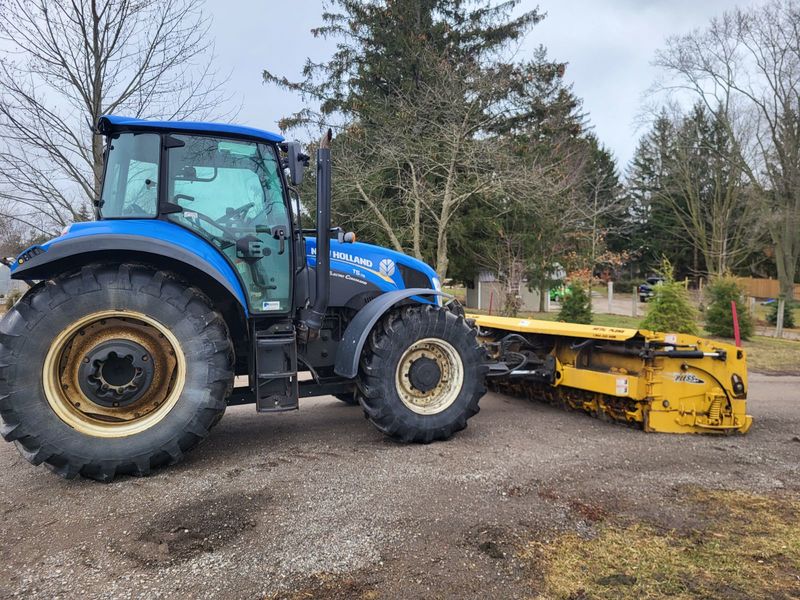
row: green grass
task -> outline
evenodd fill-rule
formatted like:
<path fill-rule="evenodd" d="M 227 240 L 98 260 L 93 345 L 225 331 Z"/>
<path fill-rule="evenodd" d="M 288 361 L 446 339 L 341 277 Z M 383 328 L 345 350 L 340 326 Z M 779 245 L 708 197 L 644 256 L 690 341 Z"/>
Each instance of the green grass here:
<path fill-rule="evenodd" d="M 541 574 L 542 598 L 586 599 L 713 598 L 795 598 L 800 596 L 800 501 L 797 497 L 764 496 L 738 492 L 689 489 L 685 498 L 677 501 L 699 516 L 700 525 L 684 531 L 660 529 L 645 523 L 623 524 L 611 521 L 598 523 L 594 537 L 570 533 L 562 535 L 548 543 L 537 541 L 529 542 L 519 556 L 530 564 L 532 572 Z"/>
<path fill-rule="evenodd" d="M 748 370 L 770 374 L 785 374 L 800 375 L 800 341 L 778 339 L 767 337 L 755 336 L 750 340 L 742 343 L 747 353 Z"/>
<path fill-rule="evenodd" d="M 771 310 L 771 306 L 766 306 L 759 303 L 756 303 L 753 315 L 756 322 L 760 325 L 774 327 L 774 325 L 770 325 L 767 321 L 767 317 Z M 794 322 L 800 325 L 800 304 L 793 309 Z"/>

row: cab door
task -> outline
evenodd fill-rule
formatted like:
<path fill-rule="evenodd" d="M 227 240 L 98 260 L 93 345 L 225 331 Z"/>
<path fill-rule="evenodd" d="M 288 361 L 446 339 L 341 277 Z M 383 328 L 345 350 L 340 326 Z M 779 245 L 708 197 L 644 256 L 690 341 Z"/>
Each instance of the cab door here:
<path fill-rule="evenodd" d="M 292 307 L 292 252 L 290 220 L 276 148 L 270 144 L 192 135 L 171 135 L 168 153 L 167 202 L 180 207 L 179 211 L 169 213 L 169 219 L 198 233 L 219 248 L 235 267 L 247 292 L 251 312 L 265 314 L 287 313 Z"/>

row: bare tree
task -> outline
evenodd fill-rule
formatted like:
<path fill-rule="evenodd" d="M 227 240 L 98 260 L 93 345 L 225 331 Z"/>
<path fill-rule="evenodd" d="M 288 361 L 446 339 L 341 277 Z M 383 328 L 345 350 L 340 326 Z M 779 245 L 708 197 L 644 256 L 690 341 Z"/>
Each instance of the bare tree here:
<path fill-rule="evenodd" d="M 660 90 L 698 96 L 712 114 L 722 115 L 737 146 L 737 163 L 767 209 L 769 216 L 766 224 L 775 246 L 775 259 L 783 297 L 790 300 L 800 258 L 800 3 L 796 0 L 773 0 L 762 6 L 734 10 L 711 22 L 707 28 L 670 39 L 665 49 L 657 55 L 656 63 L 670 78 L 657 86 Z"/>
<path fill-rule="evenodd" d="M 663 190 L 657 193 L 658 199 L 671 208 L 683 234 L 702 258 L 709 275 L 722 275 L 742 264 L 763 240 L 762 217 L 763 210 L 757 198 L 753 198 L 752 189 L 743 173 L 742 163 L 734 143 L 727 135 L 732 128 L 722 120 L 726 115 L 718 114 L 710 118 L 703 106 L 696 106 L 689 115 L 677 114 L 674 118 L 674 139 L 666 160 L 670 173 Z"/>
<path fill-rule="evenodd" d="M 587 179 L 587 146 L 565 135 L 552 137 L 536 152 L 531 152 L 523 159 L 513 148 L 513 142 L 495 144 L 493 155 L 499 188 L 494 195 L 491 217 L 484 222 L 485 235 L 474 256 L 476 263 L 494 272 L 503 291 L 502 308 L 504 314 L 515 315 L 519 308 L 520 287 L 527 278 L 529 287 L 540 290 L 539 312 L 544 312 L 545 296 L 559 265 L 563 266 L 568 257 L 592 239 L 598 215 L 603 216 L 606 209 L 604 203 L 595 203 L 585 195 Z"/>
<path fill-rule="evenodd" d="M 433 263 L 440 278 L 445 278 L 448 267 L 449 233 L 460 207 L 497 187 L 489 144 L 480 137 L 500 116 L 491 107 L 492 97 L 502 87 L 493 82 L 480 80 L 477 69 L 467 65 L 456 66 L 436 57 L 426 57 L 438 76 L 430 82 L 421 82 L 413 91 L 397 90 L 390 110 L 380 124 L 372 126 L 367 136 L 356 123 L 345 132 L 346 142 L 342 144 L 337 162 L 337 199 L 348 203 L 348 214 L 352 220 L 377 225 L 393 247 L 423 259 L 423 235 L 430 235 Z M 352 211 L 353 204 L 361 208 Z"/>
<path fill-rule="evenodd" d="M 39 232 L 50 232 L 70 222 L 87 219 L 89 203 L 97 198 L 100 190 L 103 159 L 102 139 L 92 133 L 99 116 L 114 113 L 135 117 L 181 119 L 215 114 L 230 100 L 213 66 L 213 43 L 209 35 L 209 19 L 202 14 L 203 0 L 78 0 L 55 2 L 48 0 L 4 0 L 0 9 L 0 39 L 11 49 L 0 61 L 0 217 L 17 221 Z"/>

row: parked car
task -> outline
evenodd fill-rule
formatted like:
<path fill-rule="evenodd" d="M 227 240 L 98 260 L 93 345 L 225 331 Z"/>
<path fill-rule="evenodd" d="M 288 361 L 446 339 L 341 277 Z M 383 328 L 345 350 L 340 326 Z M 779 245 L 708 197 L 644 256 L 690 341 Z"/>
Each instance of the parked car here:
<path fill-rule="evenodd" d="M 647 300 L 654 296 L 655 292 L 654 291 L 655 286 L 659 285 L 664 282 L 664 278 L 659 276 L 653 276 L 646 278 L 645 283 L 640 284 L 638 288 L 638 293 L 640 302 L 647 302 Z"/>

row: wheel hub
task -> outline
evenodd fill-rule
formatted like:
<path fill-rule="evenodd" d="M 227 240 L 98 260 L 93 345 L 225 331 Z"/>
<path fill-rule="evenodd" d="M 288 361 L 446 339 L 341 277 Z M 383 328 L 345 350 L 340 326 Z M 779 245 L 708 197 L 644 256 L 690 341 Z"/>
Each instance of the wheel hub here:
<path fill-rule="evenodd" d="M 154 371 L 152 355 L 142 345 L 132 340 L 114 339 L 96 345 L 84 356 L 78 379 L 81 390 L 93 402 L 110 408 L 127 406 L 136 402 L 147 390 L 153 379 Z"/>
<path fill-rule="evenodd" d="M 86 315 L 76 320 L 54 338 L 43 365 L 43 387 L 49 405 L 62 421 L 84 434 L 99 437 L 126 437 L 152 427 L 168 414 L 178 401 L 186 381 L 186 360 L 176 336 L 161 323 L 143 313 L 118 310 L 106 310 Z"/>
<path fill-rule="evenodd" d="M 440 368 L 436 361 L 430 358 L 424 356 L 413 361 L 409 370 L 409 380 L 412 387 L 424 393 L 426 393 L 436 388 L 440 381 L 442 373 Z"/>
<path fill-rule="evenodd" d="M 446 340 L 438 338 L 423 338 L 410 345 L 399 359 L 395 379 L 396 389 L 400 399 L 407 408 L 418 414 L 429 415 L 440 413 L 450 407 L 457 398 L 462 386 L 464 375 L 463 363 L 456 349 Z"/>

